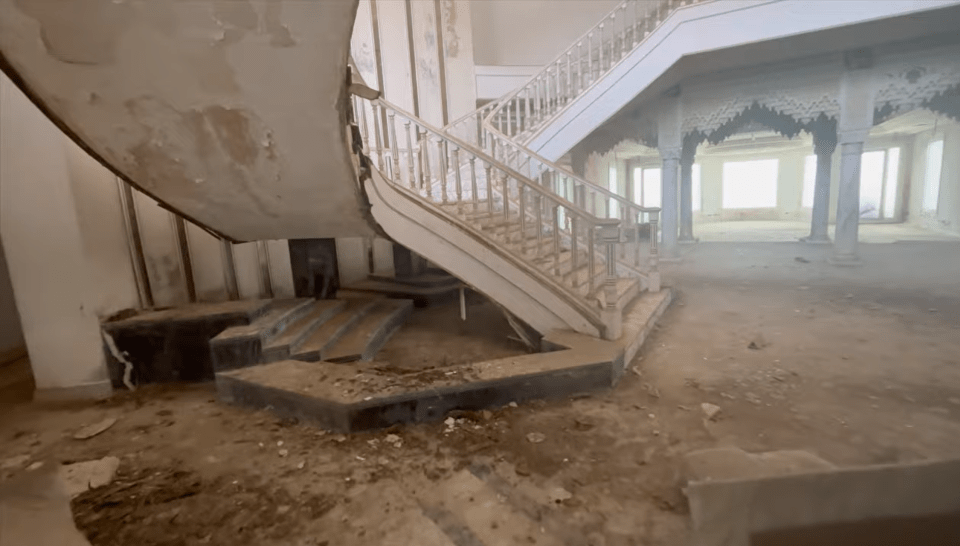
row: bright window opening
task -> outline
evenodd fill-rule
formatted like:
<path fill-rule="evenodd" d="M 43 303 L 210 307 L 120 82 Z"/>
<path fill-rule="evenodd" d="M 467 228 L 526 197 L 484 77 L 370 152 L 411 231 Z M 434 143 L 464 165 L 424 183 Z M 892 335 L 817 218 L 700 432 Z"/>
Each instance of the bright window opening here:
<path fill-rule="evenodd" d="M 728 162 L 723 165 L 722 196 L 722 206 L 726 209 L 740 209 L 773 208 L 777 207 L 777 194 L 778 160 L 774 159 L 741 162 Z"/>
<path fill-rule="evenodd" d="M 896 212 L 899 172 L 899 164 L 900 148 L 888 149 L 887 160 L 887 167 L 884 191 L 883 204 L 883 217 L 887 219 L 895 218 Z"/>
<path fill-rule="evenodd" d="M 860 193 L 860 217 L 864 219 L 891 219 L 895 217 L 896 213 L 899 173 L 899 147 L 890 149 L 867 152 L 862 155 L 861 164 Z"/>
<path fill-rule="evenodd" d="M 805 208 L 813 208 L 814 202 L 817 165 L 817 155 L 810 155 L 805 158 L 803 186 L 802 189 L 801 206 Z"/>
<path fill-rule="evenodd" d="M 924 184 L 922 206 L 922 211 L 936 213 L 938 209 L 940 189 L 940 184 L 943 154 L 943 141 L 939 140 L 930 143 L 927 148 L 926 155 L 926 167 L 924 175 Z"/>

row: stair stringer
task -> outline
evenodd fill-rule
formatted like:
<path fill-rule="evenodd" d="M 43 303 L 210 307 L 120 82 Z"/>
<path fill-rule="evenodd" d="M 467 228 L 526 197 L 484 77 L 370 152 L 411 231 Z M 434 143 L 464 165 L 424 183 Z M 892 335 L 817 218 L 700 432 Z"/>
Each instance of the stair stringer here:
<path fill-rule="evenodd" d="M 586 302 L 580 301 L 533 266 L 524 263 L 469 226 L 439 210 L 398 189 L 383 178 L 379 172 L 372 170 L 371 177 L 364 182 L 373 217 L 386 233 L 397 242 L 435 263 L 504 307 L 539 332 L 544 333 L 557 329 L 570 329 L 589 336 L 601 337 L 605 328 L 599 316 L 599 307 L 593 308 Z"/>

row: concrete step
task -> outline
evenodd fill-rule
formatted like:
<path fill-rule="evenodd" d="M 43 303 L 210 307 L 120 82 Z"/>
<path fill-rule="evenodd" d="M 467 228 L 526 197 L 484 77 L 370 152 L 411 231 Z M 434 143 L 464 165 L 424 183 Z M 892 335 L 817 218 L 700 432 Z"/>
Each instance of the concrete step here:
<path fill-rule="evenodd" d="M 310 311 L 315 300 L 311 298 L 277 300 L 266 313 L 247 325 L 236 326 L 226 329 L 210 341 L 210 349 L 214 371 L 221 371 L 254 365 L 258 363 L 264 344 L 273 337 L 278 335 Z"/>
<path fill-rule="evenodd" d="M 343 335 L 355 324 L 371 311 L 380 300 L 367 297 L 345 298 L 345 306 L 341 311 L 325 322 L 304 340 L 291 357 L 293 359 L 311 362 L 319 361 L 323 358 L 327 350 L 340 340 Z"/>
<path fill-rule="evenodd" d="M 455 296 L 462 283 L 454 277 L 450 276 L 444 277 L 442 282 L 432 284 L 404 282 L 402 279 L 381 277 L 375 278 L 370 278 L 352 283 L 342 289 L 341 293 L 351 292 L 359 294 L 365 294 L 385 296 L 390 298 L 411 299 L 417 307 L 425 307 L 431 304 L 449 300 Z"/>
<path fill-rule="evenodd" d="M 374 307 L 360 320 L 351 327 L 323 356 L 324 361 L 335 362 L 369 361 L 410 314 L 413 308 L 412 300 L 385 299 L 378 301 Z"/>
<path fill-rule="evenodd" d="M 640 292 L 641 284 L 640 279 L 634 278 L 618 278 L 616 284 L 616 293 L 615 306 L 619 309 L 624 309 L 633 301 Z M 605 307 L 606 303 L 606 294 L 601 280 L 601 283 L 589 297 L 597 302 L 600 307 Z"/>
<path fill-rule="evenodd" d="M 263 345 L 260 362 L 271 362 L 288 358 L 304 341 L 307 337 L 328 320 L 343 310 L 346 304 L 345 300 L 318 300 L 313 303 L 310 311 L 280 334 L 273 337 Z"/>

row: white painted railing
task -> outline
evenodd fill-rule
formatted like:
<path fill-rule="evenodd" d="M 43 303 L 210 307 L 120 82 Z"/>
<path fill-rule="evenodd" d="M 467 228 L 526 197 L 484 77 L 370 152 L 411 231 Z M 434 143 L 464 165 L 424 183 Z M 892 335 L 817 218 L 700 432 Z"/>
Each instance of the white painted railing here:
<path fill-rule="evenodd" d="M 643 229 L 634 229 L 633 236 L 623 237 L 618 218 L 601 218 L 556 191 L 557 185 L 563 183 L 557 171 L 543 169 L 530 176 L 466 141 L 455 137 L 380 99 L 371 101 L 354 96 L 354 112 L 366 156 L 386 180 L 422 203 L 468 224 L 510 254 L 570 293 L 600 318 L 601 309 L 597 304 L 602 294 L 605 309 L 616 304 L 616 281 L 624 274 L 623 261 L 628 255 L 632 264 L 626 271 L 646 282 L 648 288 L 659 289 L 659 260 L 656 239 L 657 209 L 652 209 Z"/>
<path fill-rule="evenodd" d="M 533 178 L 550 181 L 550 185 L 558 195 L 603 218 L 619 218 L 625 221 L 625 230 L 631 238 L 633 229 L 641 230 L 644 225 L 656 225 L 659 209 L 642 207 L 627 198 L 583 178 L 535 153 L 523 145 L 524 137 L 551 120 L 570 103 L 586 91 L 640 44 L 676 9 L 703 0 L 625 0 L 550 63 L 546 65 L 523 86 L 506 96 L 462 117 L 447 126 L 446 131 L 474 144 L 505 164 Z M 639 266 L 640 258 L 635 256 L 634 265 Z"/>

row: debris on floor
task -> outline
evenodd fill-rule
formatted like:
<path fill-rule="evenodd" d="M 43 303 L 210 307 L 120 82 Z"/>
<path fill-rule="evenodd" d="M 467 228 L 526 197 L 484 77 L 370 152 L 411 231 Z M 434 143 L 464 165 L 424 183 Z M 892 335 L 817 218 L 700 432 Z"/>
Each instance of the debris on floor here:
<path fill-rule="evenodd" d="M 0 484 L 0 546 L 91 546 L 78 530 L 71 514 L 69 494 L 61 476 L 51 464 L 45 468 L 20 474 Z"/>
<path fill-rule="evenodd" d="M 80 494 L 90 489 L 94 489 L 109 484 L 113 479 L 121 461 L 116 457 L 108 456 L 101 459 L 80 462 L 62 466 L 59 471 L 65 485 L 65 489 L 70 498 L 74 498 Z"/>
<path fill-rule="evenodd" d="M 720 407 L 716 405 L 708 403 L 702 403 L 701 408 L 707 420 L 711 421 L 715 420 L 718 415 L 721 411 Z"/>
<path fill-rule="evenodd" d="M 98 435 L 104 432 L 114 425 L 117 421 L 117 419 L 112 417 L 108 417 L 99 422 L 83 427 L 74 434 L 74 439 L 81 440 L 85 440 Z"/>

